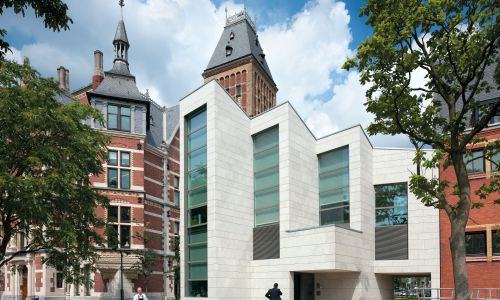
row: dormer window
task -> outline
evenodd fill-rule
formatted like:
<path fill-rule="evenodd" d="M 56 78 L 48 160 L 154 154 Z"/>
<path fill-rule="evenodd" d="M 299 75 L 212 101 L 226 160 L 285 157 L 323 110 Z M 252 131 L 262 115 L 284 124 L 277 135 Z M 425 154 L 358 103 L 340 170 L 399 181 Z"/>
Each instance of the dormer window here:
<path fill-rule="evenodd" d="M 230 56 L 232 54 L 233 48 L 230 46 L 226 46 L 226 56 Z"/>
<path fill-rule="evenodd" d="M 230 40 L 233 40 L 235 36 L 233 32 L 231 32 L 229 36 Z"/>

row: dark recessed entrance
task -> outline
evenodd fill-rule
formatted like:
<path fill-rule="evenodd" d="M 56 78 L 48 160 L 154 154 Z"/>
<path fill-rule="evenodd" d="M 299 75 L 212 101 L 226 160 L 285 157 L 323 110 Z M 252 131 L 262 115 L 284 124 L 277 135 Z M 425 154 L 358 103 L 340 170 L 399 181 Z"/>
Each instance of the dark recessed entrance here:
<path fill-rule="evenodd" d="M 294 300 L 315 300 L 314 291 L 314 274 L 308 273 L 294 273 Z"/>

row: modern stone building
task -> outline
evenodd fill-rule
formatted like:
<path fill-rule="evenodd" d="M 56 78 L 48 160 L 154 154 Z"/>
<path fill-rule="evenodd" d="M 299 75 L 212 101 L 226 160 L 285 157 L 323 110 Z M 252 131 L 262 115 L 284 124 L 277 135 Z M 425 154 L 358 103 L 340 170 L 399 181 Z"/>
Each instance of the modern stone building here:
<path fill-rule="evenodd" d="M 68 103 L 73 97 L 85 104 L 94 106 L 102 112 L 105 120 L 104 126 L 93 120 L 89 120 L 89 125 L 110 135 L 109 158 L 104 164 L 104 173 L 91 178 L 92 185 L 111 200 L 109 209 L 98 208 L 95 214 L 109 221 L 118 238 L 118 244 L 109 244 L 100 252 L 101 258 L 96 266 L 96 273 L 87 272 L 84 281 L 66 284 L 60 273 L 46 265 L 42 264 L 43 253 L 15 257 L 2 271 L 0 293 L 2 299 L 25 299 L 36 296 L 42 299 L 107 299 L 120 297 L 120 256 L 123 255 L 123 287 L 126 300 L 131 298 L 136 287 L 141 286 L 150 299 L 174 299 L 175 290 L 173 276 L 174 259 L 173 240 L 178 236 L 179 222 L 179 181 L 180 175 L 179 152 L 179 107 L 162 107 L 137 88 L 136 79 L 129 70 L 128 52 L 130 45 L 126 32 L 124 21 L 120 19 L 113 42 L 115 53 L 112 69 L 103 72 L 103 55 L 99 50 L 94 53 L 94 72 L 91 84 L 69 94 L 69 71 L 62 67 L 58 68 L 58 77 L 62 91 L 61 102 Z M 152 272 L 147 278 L 138 271 L 131 269 L 138 264 L 138 257 L 131 252 L 140 249 L 151 249 L 157 255 Z M 23 246 L 21 238 L 11 244 L 12 250 Z M 84 264 L 82 268 L 90 270 Z"/>
<path fill-rule="evenodd" d="M 248 52 L 247 41 L 259 45 L 253 25 L 246 12 L 228 18 L 220 41 L 204 74 L 206 83 L 180 101 L 180 159 L 183 170 L 181 174 L 181 294 L 184 300 L 204 297 L 211 299 L 261 299 L 274 282 L 278 282 L 286 299 L 391 299 L 393 295 L 393 275 L 423 275 L 432 277 L 432 287 L 439 288 L 439 215 L 437 210 L 426 207 L 408 191 L 408 178 L 413 170 L 413 150 L 373 148 L 361 126 L 355 126 L 319 139 L 314 136 L 288 101 L 275 107 L 275 86 L 266 63 L 258 60 L 261 50 Z M 258 96 L 241 97 L 259 89 L 260 81 L 249 81 L 263 76 L 272 91 L 272 101 L 261 107 Z M 424 175 L 438 177 L 438 169 Z M 242 91 L 240 99 L 237 87 L 240 83 Z M 240 61 L 248 61 L 243 70 Z M 230 45 L 230 51 L 220 45 Z"/>

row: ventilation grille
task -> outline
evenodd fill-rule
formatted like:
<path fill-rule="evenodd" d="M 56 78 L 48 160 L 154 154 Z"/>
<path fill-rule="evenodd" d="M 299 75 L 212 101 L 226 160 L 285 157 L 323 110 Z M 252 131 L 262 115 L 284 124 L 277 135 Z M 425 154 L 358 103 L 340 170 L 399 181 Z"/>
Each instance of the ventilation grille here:
<path fill-rule="evenodd" d="M 375 230 L 375 260 L 404 260 L 408 259 L 408 225 L 399 225 L 395 226 L 377 227 Z"/>
<path fill-rule="evenodd" d="M 279 224 L 274 224 L 272 225 L 262 226 L 253 229 L 253 260 L 259 260 L 279 258 L 280 250 L 280 243 Z"/>

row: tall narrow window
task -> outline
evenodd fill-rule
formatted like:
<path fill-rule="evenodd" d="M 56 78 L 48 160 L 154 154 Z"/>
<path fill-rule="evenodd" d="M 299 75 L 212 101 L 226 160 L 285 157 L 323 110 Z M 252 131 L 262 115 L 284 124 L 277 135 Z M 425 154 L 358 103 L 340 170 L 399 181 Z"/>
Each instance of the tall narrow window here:
<path fill-rule="evenodd" d="M 496 230 L 498 231 L 492 231 L 492 252 L 493 256 L 500 256 L 500 230 Z"/>
<path fill-rule="evenodd" d="M 113 150 L 108 150 L 108 167 L 107 171 L 108 177 L 108 187 L 113 188 L 130 189 L 131 173 L 130 166 L 130 152 L 119 151 Z"/>
<path fill-rule="evenodd" d="M 408 222 L 408 200 L 407 183 L 395 183 L 393 184 L 375 185 L 376 201 L 376 226 L 396 225 L 407 224 Z"/>
<path fill-rule="evenodd" d="M 345 147 L 318 155 L 319 165 L 319 190 L 320 212 L 320 225 L 338 224 L 349 224 L 350 218 L 349 195 L 349 147 Z"/>
<path fill-rule="evenodd" d="M 207 247 L 207 142 L 206 119 L 206 109 L 195 113 L 187 118 L 186 127 L 186 161 L 185 168 L 187 185 L 185 183 L 187 198 L 187 213 L 188 249 L 187 253 L 188 267 L 187 266 L 188 295 L 192 297 L 208 297 L 208 284 Z"/>
<path fill-rule="evenodd" d="M 277 126 L 257 134 L 253 136 L 254 144 L 254 220 L 256 226 L 279 222 L 279 130 Z"/>
<path fill-rule="evenodd" d="M 108 248 L 114 248 L 118 247 L 123 248 L 129 248 L 131 241 L 131 208 L 126 206 L 108 206 L 108 222 L 110 226 L 108 233 Z"/>
<path fill-rule="evenodd" d="M 493 172 L 497 172 L 500 171 L 500 154 L 500 150 L 497 150 L 498 152 L 493 155 L 490 160 L 491 167 L 491 171 Z"/>

